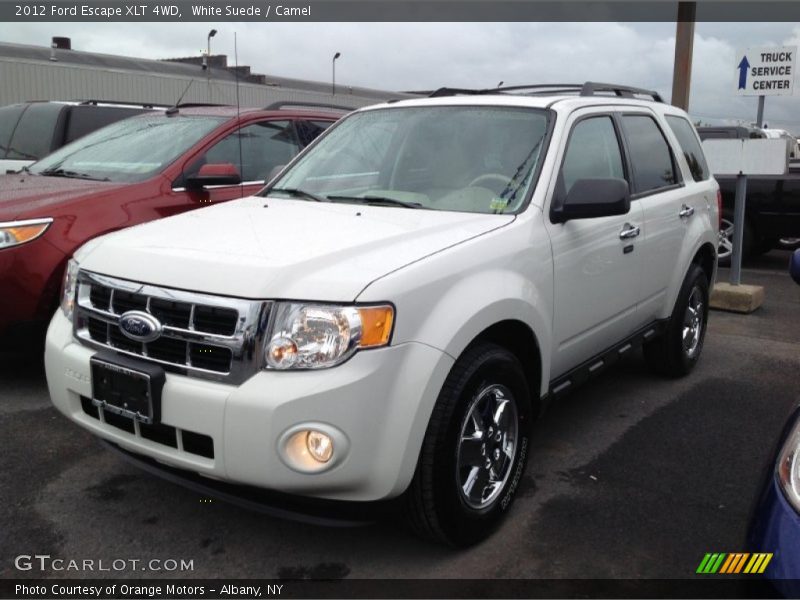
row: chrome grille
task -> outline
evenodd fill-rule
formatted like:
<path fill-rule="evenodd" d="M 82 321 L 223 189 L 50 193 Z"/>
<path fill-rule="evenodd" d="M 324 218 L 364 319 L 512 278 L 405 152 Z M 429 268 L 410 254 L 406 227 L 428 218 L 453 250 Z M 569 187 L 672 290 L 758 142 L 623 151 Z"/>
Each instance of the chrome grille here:
<path fill-rule="evenodd" d="M 230 298 L 153 286 L 81 271 L 78 280 L 74 328 L 75 337 L 84 345 L 95 348 L 103 348 L 163 365 L 166 370 L 190 376 L 231 383 L 241 383 L 261 368 L 263 359 L 263 344 L 271 302 Z M 120 316 L 131 310 L 144 311 L 156 317 L 162 324 L 161 337 L 151 342 L 136 341 L 123 334 L 119 326 Z"/>

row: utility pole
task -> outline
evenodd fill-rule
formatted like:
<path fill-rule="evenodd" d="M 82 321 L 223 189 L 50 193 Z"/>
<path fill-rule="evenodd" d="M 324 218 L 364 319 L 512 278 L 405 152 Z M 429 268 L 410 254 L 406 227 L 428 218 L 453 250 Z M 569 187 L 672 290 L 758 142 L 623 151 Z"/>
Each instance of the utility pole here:
<path fill-rule="evenodd" d="M 689 104 L 693 46 L 696 12 L 696 2 L 690 2 L 680 1 L 678 7 L 677 21 L 672 93 L 672 104 L 678 107 L 688 111 Z"/>

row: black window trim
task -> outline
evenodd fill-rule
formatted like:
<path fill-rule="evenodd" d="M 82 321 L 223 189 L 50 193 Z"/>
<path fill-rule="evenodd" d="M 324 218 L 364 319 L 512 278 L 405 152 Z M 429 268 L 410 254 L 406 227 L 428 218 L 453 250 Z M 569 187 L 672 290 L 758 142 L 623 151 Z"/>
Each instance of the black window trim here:
<path fill-rule="evenodd" d="M 659 122 L 657 116 L 651 111 L 644 110 L 634 111 L 628 110 L 615 112 L 615 116 L 619 123 L 620 129 L 623 137 L 626 150 L 626 156 L 630 156 L 628 142 L 623 125 L 622 120 L 625 116 L 643 116 L 651 119 L 660 133 L 669 151 L 673 172 L 676 177 L 676 183 L 640 192 L 632 192 L 636 186 L 635 175 L 632 166 L 630 162 L 632 186 L 631 201 L 639 200 L 654 195 L 671 191 L 685 187 L 682 171 L 678 167 L 674 151 L 670 142 Z"/>
<path fill-rule="evenodd" d="M 605 117 L 610 118 L 617 140 L 621 158 L 624 178 L 631 188 L 632 175 L 631 166 L 628 161 L 627 157 L 628 153 L 618 121 L 615 117 L 616 111 L 609 105 L 608 110 L 601 112 L 595 112 L 578 116 L 571 125 L 563 152 L 555 172 L 556 182 L 550 201 L 549 216 L 551 223 L 555 224 L 554 217 L 554 211 L 562 205 L 564 199 L 558 197 L 558 181 L 561 175 L 566 155 L 572 141 L 572 137 L 575 130 L 580 123 L 586 120 Z M 631 197 L 632 202 L 635 199 Z"/>

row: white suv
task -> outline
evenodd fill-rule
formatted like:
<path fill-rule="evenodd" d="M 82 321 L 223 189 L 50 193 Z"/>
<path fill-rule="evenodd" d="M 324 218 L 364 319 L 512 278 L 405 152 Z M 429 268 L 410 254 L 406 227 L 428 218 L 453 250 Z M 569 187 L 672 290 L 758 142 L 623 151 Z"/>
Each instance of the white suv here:
<path fill-rule="evenodd" d="M 150 467 L 187 482 L 275 490 L 298 511 L 312 498 L 361 508 L 395 498 L 418 533 L 454 544 L 469 544 L 486 537 L 508 509 L 527 461 L 530 424 L 546 404 L 641 345 L 655 370 L 674 377 L 689 373 L 702 350 L 718 235 L 718 186 L 709 174 L 697 135 L 684 112 L 628 87 L 589 84 L 468 93 L 439 90 L 430 98 L 389 103 L 362 109 L 342 120 L 299 156 L 258 195 L 102 236 L 78 250 L 65 278 L 62 308 L 51 321 L 46 344 L 46 371 L 53 404 L 70 419 Z"/>

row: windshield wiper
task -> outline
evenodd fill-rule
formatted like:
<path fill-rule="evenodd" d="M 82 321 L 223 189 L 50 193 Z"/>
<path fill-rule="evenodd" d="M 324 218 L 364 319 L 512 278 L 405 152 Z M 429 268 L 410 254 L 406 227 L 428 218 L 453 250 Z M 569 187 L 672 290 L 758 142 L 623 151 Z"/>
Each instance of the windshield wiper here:
<path fill-rule="evenodd" d="M 57 168 L 53 169 L 47 169 L 40 172 L 40 174 L 46 176 L 71 178 L 100 181 L 110 181 L 110 178 L 98 178 L 87 174 L 69 170 L 66 170 L 62 168 Z"/>
<path fill-rule="evenodd" d="M 377 205 L 396 206 L 414 209 L 429 209 L 429 207 L 417 202 L 410 202 L 382 196 L 358 196 L 332 195 L 327 197 L 334 202 L 338 200 L 352 202 L 358 202 L 371 205 Z"/>
<path fill-rule="evenodd" d="M 302 198 L 319 202 L 330 202 L 328 198 L 304 190 L 297 188 L 272 188 L 267 191 L 267 196 L 273 192 L 284 193 L 293 197 Z"/>

